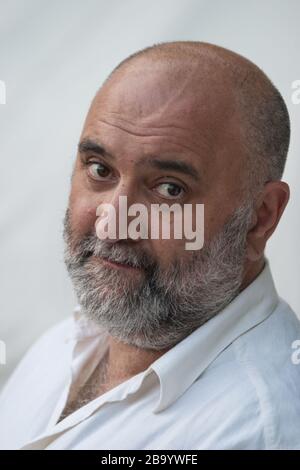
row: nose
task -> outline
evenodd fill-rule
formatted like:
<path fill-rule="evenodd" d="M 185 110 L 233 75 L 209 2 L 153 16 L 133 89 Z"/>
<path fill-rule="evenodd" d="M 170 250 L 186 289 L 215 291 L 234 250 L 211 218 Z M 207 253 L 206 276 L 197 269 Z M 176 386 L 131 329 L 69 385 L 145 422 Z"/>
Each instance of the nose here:
<path fill-rule="evenodd" d="M 131 205 L 138 202 L 138 198 L 137 191 L 131 191 L 129 187 L 124 184 L 117 188 L 102 202 L 97 206 L 96 215 L 95 227 L 98 238 L 114 243 L 115 243 L 121 240 L 130 240 L 136 242 L 140 240 L 141 236 L 133 233 L 129 226 L 135 216 L 128 215 L 128 208 L 130 210 Z"/>

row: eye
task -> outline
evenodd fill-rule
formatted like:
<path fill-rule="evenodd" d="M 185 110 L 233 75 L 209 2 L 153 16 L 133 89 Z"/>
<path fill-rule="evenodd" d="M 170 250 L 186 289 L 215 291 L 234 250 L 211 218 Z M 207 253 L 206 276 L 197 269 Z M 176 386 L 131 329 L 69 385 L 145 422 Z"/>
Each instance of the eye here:
<path fill-rule="evenodd" d="M 175 183 L 169 182 L 165 182 L 167 183 L 162 183 L 157 186 L 155 190 L 162 196 L 166 198 L 173 199 L 182 197 L 185 191 L 183 187 Z"/>
<path fill-rule="evenodd" d="M 99 162 L 90 162 L 88 168 L 88 172 L 90 176 L 94 179 L 98 179 L 99 180 L 103 179 L 107 179 L 111 172 L 110 168 L 103 164 Z"/>

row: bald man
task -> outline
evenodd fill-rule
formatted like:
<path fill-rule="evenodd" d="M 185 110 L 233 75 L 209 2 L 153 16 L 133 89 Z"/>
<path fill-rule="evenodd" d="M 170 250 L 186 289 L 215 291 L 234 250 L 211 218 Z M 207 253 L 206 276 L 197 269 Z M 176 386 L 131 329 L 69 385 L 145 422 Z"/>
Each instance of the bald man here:
<path fill-rule="evenodd" d="M 287 108 L 278 90 L 258 67 L 243 57 L 220 47 L 200 42 L 175 42 L 155 45 L 131 55 L 114 69 L 94 98 L 80 136 L 68 207 L 64 221 L 65 261 L 79 301 L 73 316 L 50 330 L 31 348 L 4 389 L 0 406 L 0 446 L 8 449 L 300 449 L 300 323 L 290 307 L 278 295 L 273 282 L 269 263 L 264 254 L 266 244 L 275 230 L 289 199 L 289 186 L 281 180 L 289 147 L 290 129 Z M 200 204 L 204 205 L 204 243 L 200 250 L 186 250 L 186 237 L 99 236 L 97 228 L 105 216 L 97 209 L 106 203 L 121 219 L 121 198 L 125 198 L 129 207 L 138 203 L 149 212 L 156 205 L 192 207 L 192 215 Z M 170 226 L 174 226 L 175 215 L 171 213 Z"/>

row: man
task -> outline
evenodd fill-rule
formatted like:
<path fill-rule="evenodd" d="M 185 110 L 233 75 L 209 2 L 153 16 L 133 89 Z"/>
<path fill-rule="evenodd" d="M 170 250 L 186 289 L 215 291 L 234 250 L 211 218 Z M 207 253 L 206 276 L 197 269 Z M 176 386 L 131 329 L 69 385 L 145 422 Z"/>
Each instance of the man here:
<path fill-rule="evenodd" d="M 115 69 L 95 96 L 87 116 L 79 143 L 68 208 L 65 219 L 66 264 L 75 288 L 79 303 L 74 316 L 46 333 L 24 358 L 3 392 L 0 408 L 1 448 L 31 449 L 300 449 L 300 367 L 293 359 L 294 346 L 300 337 L 299 321 L 288 305 L 278 297 L 264 252 L 267 241 L 274 232 L 289 199 L 289 186 L 281 180 L 288 150 L 290 129 L 288 113 L 282 97 L 262 71 L 247 59 L 220 47 L 200 42 L 176 42 L 155 45 L 130 56 Z M 204 204 L 204 247 L 199 250 L 185 250 L 185 238 L 98 237 L 97 225 L 104 217 L 97 207 L 109 203 L 118 215 L 120 198 L 125 196 L 129 205 L 140 203 L 149 209 L 155 204 Z"/>

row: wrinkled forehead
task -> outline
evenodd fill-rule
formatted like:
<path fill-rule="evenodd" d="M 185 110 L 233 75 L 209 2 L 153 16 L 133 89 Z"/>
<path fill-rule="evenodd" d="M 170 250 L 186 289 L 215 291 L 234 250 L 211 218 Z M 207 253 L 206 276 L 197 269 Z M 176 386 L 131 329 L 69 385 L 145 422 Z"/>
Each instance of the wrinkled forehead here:
<path fill-rule="evenodd" d="M 136 63 L 116 72 L 97 94 L 92 104 L 88 118 L 95 119 L 99 113 L 115 113 L 131 119 L 138 119 L 150 125 L 158 124 L 159 125 L 168 124 L 173 121 L 187 124 L 194 128 L 200 126 L 210 128 L 220 126 L 234 114 L 235 108 L 234 92 L 231 84 L 227 78 L 216 68 L 199 65 L 195 66 L 189 62 L 170 63 L 161 61 L 151 61 L 140 58 Z"/>

